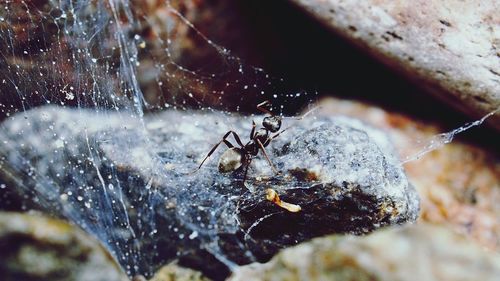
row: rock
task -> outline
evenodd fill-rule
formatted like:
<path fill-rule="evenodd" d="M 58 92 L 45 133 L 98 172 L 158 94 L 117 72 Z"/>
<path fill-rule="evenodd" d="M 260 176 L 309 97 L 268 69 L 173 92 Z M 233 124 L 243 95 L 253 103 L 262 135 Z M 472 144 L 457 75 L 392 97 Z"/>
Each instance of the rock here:
<path fill-rule="evenodd" d="M 458 136 L 450 143 L 425 155 L 418 160 L 407 162 L 404 166 L 410 180 L 415 186 L 421 198 L 421 214 L 418 220 L 445 226 L 494 251 L 500 252 L 500 210 L 498 206 L 500 199 L 500 155 L 497 150 L 498 144 L 496 132 L 487 133 L 474 127 L 470 133 L 465 133 L 469 138 L 462 138 Z M 402 159 L 415 154 L 436 135 L 453 129 L 463 124 L 445 125 L 437 121 L 421 120 L 392 111 L 386 110 L 364 103 L 330 98 L 320 102 L 325 114 L 336 114 L 356 118 L 382 130 L 387 133 L 400 154 Z"/>
<path fill-rule="evenodd" d="M 206 278 L 200 272 L 190 269 L 179 266 L 177 263 L 174 262 L 162 267 L 161 267 L 159 271 L 154 274 L 153 278 L 149 281 L 210 281 L 210 279 Z"/>
<path fill-rule="evenodd" d="M 414 221 L 418 215 L 418 198 L 413 186 L 409 184 L 389 141 L 384 134 L 353 119 L 338 117 L 308 117 L 299 121 L 285 118 L 283 128 L 291 127 L 271 142 L 267 151 L 274 164 L 283 173 L 276 177 L 262 155 L 253 160 L 244 183 L 242 169 L 232 174 L 219 174 L 216 162 L 226 148 L 221 147 L 199 171 L 192 173 L 213 145 L 230 129 L 240 133 L 244 142 L 251 128 L 251 119 L 214 113 L 168 111 L 145 118 L 144 122 L 131 118 L 127 114 L 66 109 L 58 107 L 45 107 L 14 116 L 4 123 L 0 132 L 2 177 L 33 202 L 54 213 L 63 214 L 105 242 L 130 275 L 140 274 L 149 275 L 160 266 L 178 257 L 183 265 L 203 270 L 209 278 L 220 279 L 228 273 L 226 266 L 234 269 L 235 265 L 267 260 L 280 249 L 314 237 L 332 233 L 367 233 L 380 227 Z M 301 211 L 292 213 L 266 200 L 267 188 L 273 188 L 284 202 L 300 205 Z M 261 117 L 254 117 L 258 123 Z"/>
<path fill-rule="evenodd" d="M 316 239 L 282 251 L 267 264 L 255 264 L 239 267 L 228 281 L 307 280 L 383 280 L 387 281 L 436 280 L 444 281 L 449 280 L 497 280 L 500 275 L 500 256 L 496 253 L 484 251 L 481 247 L 442 227 L 424 224 L 419 224 L 411 226 L 381 230 L 363 237 L 339 236 L 339 235 Z"/>
<path fill-rule="evenodd" d="M 65 222 L 41 216 L 6 212 L 0 212 L 0 275 L 4 281 L 16 280 L 85 281 L 125 281 L 129 280 L 115 261 L 99 243 L 79 229 Z"/>
<path fill-rule="evenodd" d="M 291 0 L 311 14 L 329 28 L 345 37 L 383 62 L 403 73 L 409 78 L 439 97 L 477 118 L 500 108 L 500 29 L 498 23 L 500 19 L 498 11 L 500 7 L 497 1 L 470 2 L 456 1 L 437 1 L 431 3 L 427 1 L 397 2 L 388 0 L 382 1 L 357 1 Z M 498 114 L 491 118 L 489 123 L 500 130 L 500 115 Z"/>

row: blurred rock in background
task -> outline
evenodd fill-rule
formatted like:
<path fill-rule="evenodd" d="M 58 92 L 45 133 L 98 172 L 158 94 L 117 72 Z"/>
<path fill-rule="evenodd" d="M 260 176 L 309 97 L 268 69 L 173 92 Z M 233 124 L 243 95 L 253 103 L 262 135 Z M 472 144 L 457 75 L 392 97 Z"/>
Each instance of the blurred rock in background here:
<path fill-rule="evenodd" d="M 421 198 L 421 214 L 419 220 L 444 225 L 472 239 L 491 250 L 500 251 L 500 207 L 497 203 L 500 199 L 500 163 L 495 153 L 488 149 L 477 145 L 458 137 L 453 142 L 431 152 L 417 160 L 406 163 L 404 167 L 410 180 L 415 186 Z M 441 126 L 439 122 L 423 122 L 405 115 L 389 111 L 368 104 L 352 101 L 329 98 L 320 102 L 323 111 L 328 114 L 346 115 L 357 118 L 373 126 L 381 129 L 387 133 L 400 153 L 402 161 L 405 157 L 414 155 L 428 143 L 437 134 L 451 129 Z"/>
<path fill-rule="evenodd" d="M 180 266 L 176 262 L 172 262 L 160 268 L 150 280 L 151 281 L 211 281 L 210 279 L 202 275 L 200 272 Z M 131 281 L 136 281 L 135 279 Z"/>
<path fill-rule="evenodd" d="M 426 224 L 421 224 L 397 228 L 389 228 L 363 237 L 343 236 L 333 236 L 316 239 L 282 251 L 267 264 L 254 264 L 238 268 L 228 280 L 233 281 L 274 281 L 282 280 L 293 281 L 308 280 L 312 281 L 321 280 L 351 280 L 362 281 L 366 280 L 403 281 L 422 280 L 435 281 L 496 280 L 500 274 L 500 256 L 496 253 L 484 251 L 481 247 L 442 227 Z"/>
<path fill-rule="evenodd" d="M 395 69 L 417 85 L 470 114 L 474 118 L 478 118 L 500 107 L 500 17 L 499 11 L 500 5 L 497 1 L 470 2 L 442 1 L 430 3 L 422 0 L 402 3 L 389 0 L 375 1 L 291 0 L 311 14 L 331 30 L 343 36 L 363 51 L 371 54 L 380 61 Z M 500 130 L 500 114 L 490 119 L 490 123 Z"/>
<path fill-rule="evenodd" d="M 316 90 L 320 95 L 333 94 L 341 97 L 360 98 L 422 116 L 428 116 L 430 111 L 440 120 L 466 119 L 425 93 L 430 92 L 472 114 L 476 118 L 499 107 L 499 62 L 495 2 L 453 4 L 453 9 L 447 10 L 439 2 L 427 7 L 422 1 L 408 6 L 392 4 L 388 1 L 358 5 L 358 1 L 265 1 L 210 1 L 206 0 L 170 1 L 131 1 L 130 7 L 117 5 L 123 15 L 119 26 L 127 41 L 129 51 L 137 53 L 137 80 L 151 110 L 169 106 L 199 108 L 209 106 L 221 109 L 254 112 L 256 103 L 274 96 L 285 105 L 284 111 L 292 113 L 314 98 Z M 10 78 L 0 85 L 2 115 L 23 107 L 27 108 L 48 102 L 84 106 L 113 106 L 107 97 L 91 95 L 95 77 L 107 73 L 108 82 L 96 81 L 101 88 L 121 87 L 113 74 L 120 72 L 120 48 L 115 36 L 117 25 L 104 19 L 112 17 L 111 6 L 97 2 L 73 13 L 63 13 L 49 0 L 8 3 L 10 10 L 0 9 L 2 18 L 0 47 L 7 50 L 0 72 Z M 87 28 L 98 35 L 87 42 L 73 33 L 60 33 L 58 28 L 74 29 L 74 21 L 89 21 L 91 14 L 95 23 Z M 285 103 L 287 93 L 309 92 L 295 99 L 293 103 Z M 429 107 L 426 113 L 418 112 L 424 104 Z M 498 124 L 498 117 L 493 117 L 489 124 Z M 127 7 L 132 15 L 132 20 L 125 16 Z M 18 68 L 17 73 L 10 70 L 9 65 Z M 468 17 L 462 17 L 462 11 L 467 11 Z M 120 97 L 127 93 L 111 93 Z M 251 66 L 263 67 L 264 72 Z M 390 70 L 378 62 L 391 66 Z M 312 14 L 319 22 L 306 14 Z M 13 45 L 10 37 L 16 38 Z"/>

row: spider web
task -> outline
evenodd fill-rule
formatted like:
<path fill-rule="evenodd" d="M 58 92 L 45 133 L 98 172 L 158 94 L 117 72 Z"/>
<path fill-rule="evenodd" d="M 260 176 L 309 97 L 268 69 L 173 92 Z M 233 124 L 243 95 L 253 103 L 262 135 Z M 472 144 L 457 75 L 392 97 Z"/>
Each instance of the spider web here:
<path fill-rule="evenodd" d="M 153 261 L 149 250 L 164 251 L 154 244 L 154 249 L 142 249 L 142 240 L 161 235 L 155 223 L 155 208 L 171 197 L 181 198 L 185 190 L 160 191 L 153 187 L 152 179 L 146 182 L 137 181 L 134 188 L 141 191 L 133 203 L 128 190 L 123 187 L 128 184 L 117 169 L 103 170 L 100 165 L 108 159 L 99 152 L 98 145 L 109 141 L 109 135 L 92 136 L 93 129 L 100 129 L 102 120 L 112 120 L 117 123 L 135 122 L 143 126 L 144 135 L 137 138 L 123 133 L 122 150 L 131 155 L 137 145 L 149 146 L 150 140 L 143 119 L 149 114 L 165 110 L 184 111 L 192 109 L 222 113 L 230 116 L 233 112 L 254 113 L 256 104 L 269 99 L 275 112 L 283 113 L 297 111 L 298 100 L 303 104 L 315 99 L 316 93 L 289 93 L 284 90 L 283 81 L 269 76 L 263 69 L 246 65 L 227 49 L 216 44 L 199 31 L 191 22 L 194 17 L 192 10 L 200 11 L 196 1 L 156 1 L 98 0 L 64 1 L 41 0 L 37 1 L 4 1 L 0 6 L 0 118 L 6 122 L 24 116 L 23 126 L 30 127 L 39 122 L 30 117 L 30 110 L 46 105 L 56 106 L 59 110 L 72 109 L 74 113 L 67 119 L 86 128 L 72 139 L 60 137 L 56 149 L 46 151 L 54 159 L 70 159 L 61 171 L 52 172 L 51 166 L 43 171 L 19 150 L 2 156 L 2 160 L 13 159 L 22 165 L 5 168 L 4 175 L 10 178 L 8 182 L 24 192 L 23 209 L 28 210 L 34 207 L 70 220 L 98 238 L 109 250 L 130 276 L 137 274 L 151 275 L 157 267 L 166 261 Z M 179 233 L 177 238 L 189 240 L 199 238 L 201 246 L 232 268 L 235 264 L 221 252 L 217 245 L 217 232 L 227 232 L 236 226 L 236 221 L 230 222 L 220 230 L 207 231 L 201 226 L 205 221 L 193 219 L 202 216 L 209 219 L 220 215 L 228 203 L 224 199 L 210 198 L 213 194 L 197 190 L 200 201 L 210 201 L 214 211 L 208 216 L 204 210 L 192 208 L 192 191 L 185 195 L 185 201 L 178 201 L 176 216 L 191 230 L 186 233 Z M 40 132 L 49 131 L 56 137 L 60 129 L 56 122 L 45 124 L 46 128 L 40 128 Z M 92 173 L 98 180 L 100 186 L 90 186 L 83 180 L 85 173 Z M 39 137 L 26 130 L 18 132 L 19 138 L 35 140 Z M 157 158 L 152 165 L 152 170 L 161 171 L 165 163 Z M 69 152 L 63 149 L 70 146 L 79 146 Z M 131 218 L 131 211 L 135 218 L 140 217 L 140 223 Z M 5 149 L 14 144 L 4 143 Z M 66 182 L 60 177 L 70 177 Z"/>

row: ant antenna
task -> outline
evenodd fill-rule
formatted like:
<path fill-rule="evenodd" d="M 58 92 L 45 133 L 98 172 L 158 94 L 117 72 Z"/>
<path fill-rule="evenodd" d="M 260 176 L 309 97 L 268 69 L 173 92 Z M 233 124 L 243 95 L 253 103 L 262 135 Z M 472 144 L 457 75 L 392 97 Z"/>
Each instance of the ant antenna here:
<path fill-rule="evenodd" d="M 292 116 L 279 116 L 283 119 L 288 119 L 301 120 L 315 111 L 322 108 L 322 106 L 316 106 L 314 107 L 302 115 L 298 117 Z M 275 116 L 276 114 L 263 106 L 268 105 L 270 104 L 270 101 L 269 100 L 265 100 L 257 105 L 257 109 L 262 112 L 265 113 Z"/>
<path fill-rule="evenodd" d="M 266 100 L 260 103 L 256 106 L 258 110 L 264 113 L 270 114 L 270 115 L 274 116 L 275 114 L 271 111 L 266 108 L 262 107 L 270 104 L 269 100 Z"/>
<path fill-rule="evenodd" d="M 323 107 L 321 106 L 315 106 L 315 107 L 308 111 L 304 114 L 298 117 L 288 117 L 284 116 L 280 118 L 285 118 L 297 120 L 301 120 L 305 118 L 306 116 L 319 109 Z M 295 125 L 291 125 L 283 129 L 270 138 L 272 139 L 271 140 L 275 139 L 277 137 L 281 134 L 294 126 Z"/>
<path fill-rule="evenodd" d="M 288 119 L 301 120 L 315 111 L 320 109 L 322 108 L 321 104 L 320 106 L 316 106 L 311 109 L 302 115 L 298 117 L 294 116 L 284 116 L 281 118 L 285 119 Z"/>

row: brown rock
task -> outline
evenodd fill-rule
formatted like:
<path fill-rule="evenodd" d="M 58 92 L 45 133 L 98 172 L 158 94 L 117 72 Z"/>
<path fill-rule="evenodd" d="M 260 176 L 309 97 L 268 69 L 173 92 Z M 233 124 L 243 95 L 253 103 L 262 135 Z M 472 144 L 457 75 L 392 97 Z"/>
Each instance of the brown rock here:
<path fill-rule="evenodd" d="M 496 280 L 500 274 L 500 256 L 495 253 L 485 251 L 479 246 L 444 228 L 425 224 L 387 229 L 363 237 L 341 236 L 332 236 L 318 239 L 284 250 L 267 264 L 255 264 L 238 268 L 229 281 L 257 281 L 286 280 L 290 281 L 309 280 L 354 280 L 358 281 L 371 280 L 400 281 L 425 280 L 429 281 L 438 280 L 442 281 L 451 280 Z"/>
<path fill-rule="evenodd" d="M 384 0 L 361 1 L 351 0 L 346 1 L 320 0 L 292 0 L 298 5 L 313 15 L 328 27 L 374 55 L 378 59 L 405 74 L 420 85 L 457 107 L 475 117 L 479 117 L 500 107 L 500 18 L 498 1 L 426 1 L 422 0 L 407 2 Z M 500 114 L 490 118 L 490 124 L 500 130 Z"/>
<path fill-rule="evenodd" d="M 404 165 L 407 175 L 416 188 L 421 198 L 421 214 L 419 220 L 439 224 L 443 224 L 493 250 L 500 251 L 500 205 L 500 164 L 499 155 L 473 144 L 465 142 L 456 138 L 453 142 L 425 155 L 421 159 L 409 162 Z M 347 115 L 358 118 L 371 125 L 382 129 L 387 132 L 402 157 L 415 154 L 422 146 L 434 136 L 451 129 L 440 126 L 437 122 L 429 124 L 417 120 L 413 120 L 406 116 L 354 101 L 332 99 L 322 101 L 323 110 L 331 114 Z"/>

